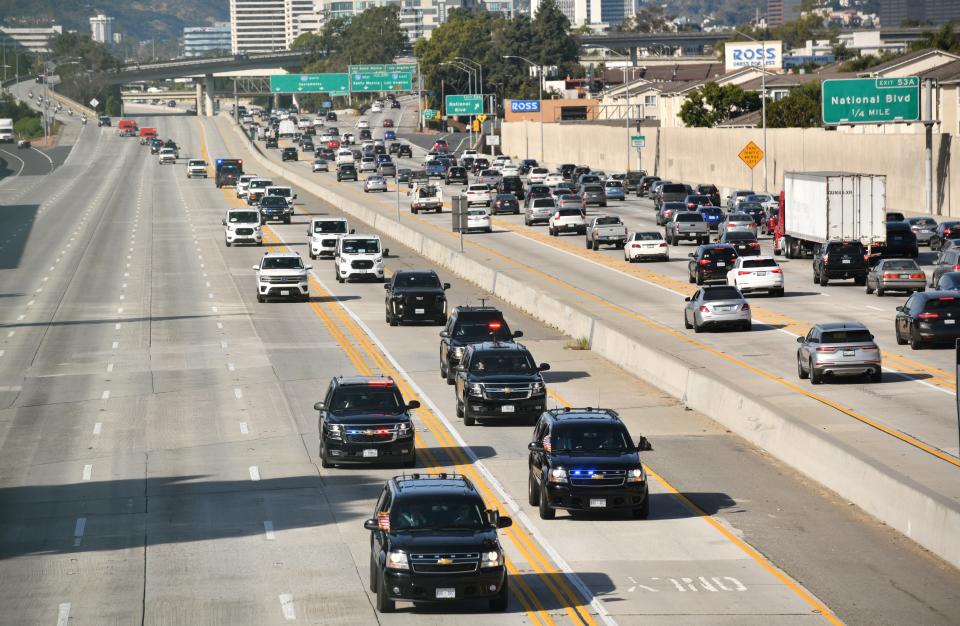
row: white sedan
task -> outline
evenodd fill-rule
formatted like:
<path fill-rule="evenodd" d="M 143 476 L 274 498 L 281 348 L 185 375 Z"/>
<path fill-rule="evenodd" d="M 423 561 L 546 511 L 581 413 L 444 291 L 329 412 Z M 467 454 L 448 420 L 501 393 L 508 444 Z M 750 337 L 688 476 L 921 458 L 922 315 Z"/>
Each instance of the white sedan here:
<path fill-rule="evenodd" d="M 727 275 L 727 284 L 736 287 L 743 293 L 764 291 L 773 296 L 784 296 L 784 277 L 782 269 L 774 257 L 764 256 L 738 257 Z"/>
<path fill-rule="evenodd" d="M 491 219 L 486 209 L 478 208 L 470 208 L 467 213 L 467 231 L 480 230 L 487 232 L 492 232 Z"/>
<path fill-rule="evenodd" d="M 518 166 L 511 164 L 506 164 L 500 168 L 500 172 L 503 177 L 510 176 L 520 176 L 520 171 Z"/>
<path fill-rule="evenodd" d="M 632 263 L 640 260 L 653 259 L 669 261 L 669 248 L 660 231 L 638 231 L 630 234 L 624 246 L 624 260 Z"/>
<path fill-rule="evenodd" d="M 370 128 L 370 124 L 368 120 L 366 119 L 359 119 L 356 124 L 356 128 L 359 129 L 368 129 Z"/>
<path fill-rule="evenodd" d="M 558 172 L 554 172 L 546 175 L 543 181 L 547 186 L 553 188 L 565 181 L 562 174 Z"/>
<path fill-rule="evenodd" d="M 543 184 L 548 176 L 549 172 L 548 168 L 538 167 L 532 167 L 528 175 L 528 184 Z"/>
<path fill-rule="evenodd" d="M 492 199 L 492 194 L 490 186 L 486 184 L 470 184 L 467 188 L 465 193 L 468 207 L 474 205 L 481 204 L 486 206 L 490 206 Z"/>

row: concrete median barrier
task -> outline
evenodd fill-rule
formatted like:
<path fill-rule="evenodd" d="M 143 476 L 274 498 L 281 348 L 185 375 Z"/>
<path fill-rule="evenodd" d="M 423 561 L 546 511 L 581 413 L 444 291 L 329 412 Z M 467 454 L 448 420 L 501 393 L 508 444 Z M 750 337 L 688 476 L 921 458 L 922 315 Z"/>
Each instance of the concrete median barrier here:
<path fill-rule="evenodd" d="M 518 278 L 495 269 L 454 249 L 452 244 L 437 240 L 267 159 L 234 124 L 230 125 L 246 141 L 258 166 L 275 173 L 470 282 L 573 338 L 587 337 L 592 351 L 680 400 L 689 408 L 700 412 L 894 528 L 956 567 L 960 567 L 960 503 L 949 495 L 956 468 L 945 469 L 936 490 L 901 473 L 832 436 L 829 428 L 794 405 L 805 399 L 778 402 L 779 398 L 764 398 L 733 385 L 721 373 L 683 359 L 681 340 L 639 325 L 628 334 L 604 320 L 591 315 Z M 936 468 L 945 462 L 918 457 L 918 464 Z M 904 447 L 902 455 L 923 454 Z"/>

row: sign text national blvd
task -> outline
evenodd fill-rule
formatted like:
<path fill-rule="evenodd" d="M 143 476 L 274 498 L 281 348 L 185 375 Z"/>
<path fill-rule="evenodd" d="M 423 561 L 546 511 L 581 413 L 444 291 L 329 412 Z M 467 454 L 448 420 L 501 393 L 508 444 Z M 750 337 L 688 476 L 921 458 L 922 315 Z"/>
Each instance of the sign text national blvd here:
<path fill-rule="evenodd" d="M 452 116 L 479 115 L 483 113 L 483 96 L 475 94 L 469 94 L 467 95 L 447 95 L 445 98 L 445 115 Z"/>
<path fill-rule="evenodd" d="M 919 77 L 897 77 L 890 78 L 835 79 L 822 81 L 822 118 L 825 125 L 896 122 L 913 122 L 920 119 Z"/>

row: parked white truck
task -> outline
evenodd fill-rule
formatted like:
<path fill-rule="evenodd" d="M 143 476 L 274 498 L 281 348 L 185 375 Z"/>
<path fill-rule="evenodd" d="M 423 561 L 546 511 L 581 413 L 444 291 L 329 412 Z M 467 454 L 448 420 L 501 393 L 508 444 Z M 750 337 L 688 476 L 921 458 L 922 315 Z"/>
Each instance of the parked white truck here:
<path fill-rule="evenodd" d="M 774 231 L 774 252 L 790 258 L 811 256 L 815 248 L 830 240 L 859 240 L 866 246 L 881 244 L 886 240 L 886 177 L 881 175 L 834 172 L 786 172 L 784 176 L 784 187 Z"/>
<path fill-rule="evenodd" d="M 12 118 L 0 118 L 0 143 L 13 143 L 15 138 L 14 133 L 14 123 Z"/>

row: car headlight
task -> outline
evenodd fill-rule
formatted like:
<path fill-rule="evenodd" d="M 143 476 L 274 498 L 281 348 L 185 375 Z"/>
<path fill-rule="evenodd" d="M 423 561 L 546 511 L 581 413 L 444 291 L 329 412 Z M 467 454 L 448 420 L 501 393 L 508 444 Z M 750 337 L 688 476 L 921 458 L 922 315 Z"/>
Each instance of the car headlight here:
<path fill-rule="evenodd" d="M 545 386 L 543 382 L 534 382 L 531 386 L 531 390 L 532 394 L 540 394 L 544 392 Z"/>
<path fill-rule="evenodd" d="M 636 468 L 630 469 L 627 473 L 627 482 L 645 482 L 646 477 L 645 472 L 642 466 Z"/>
<path fill-rule="evenodd" d="M 235 228 L 233 224 L 228 224 L 227 226 L 227 230 L 230 232 L 233 232 Z"/>
<path fill-rule="evenodd" d="M 468 389 L 468 395 L 472 397 L 482 397 L 482 384 L 478 383 L 470 383 Z"/>
<path fill-rule="evenodd" d="M 394 552 L 392 551 L 387 553 L 386 565 L 388 569 L 405 570 L 410 570 L 407 554 L 402 552 Z"/>
<path fill-rule="evenodd" d="M 259 231 L 261 230 L 261 226 L 259 225 L 255 225 L 254 228 L 255 231 Z"/>
<path fill-rule="evenodd" d="M 465 347 L 460 346 L 451 348 L 450 353 L 453 358 L 459 359 L 463 356 Z"/>
<path fill-rule="evenodd" d="M 568 477 L 566 469 L 561 468 L 553 468 L 548 473 L 548 478 L 549 482 L 560 483 L 564 483 L 568 481 Z"/>
<path fill-rule="evenodd" d="M 502 565 L 502 556 L 500 552 L 495 550 L 496 551 L 491 551 L 482 553 L 482 557 L 480 567 L 483 568 L 497 567 Z"/>
<path fill-rule="evenodd" d="M 327 424 L 327 434 L 331 439 L 340 440 L 342 439 L 343 427 L 339 424 Z"/>
<path fill-rule="evenodd" d="M 374 259 L 374 263 L 377 264 L 381 264 L 383 263 L 383 259 L 382 257 L 378 257 Z"/>
<path fill-rule="evenodd" d="M 407 422 L 401 422 L 397 427 L 397 434 L 398 438 L 406 438 L 412 436 L 413 432 L 412 424 Z"/>

